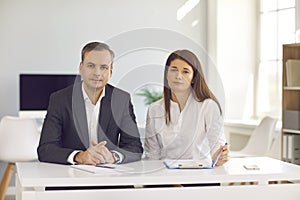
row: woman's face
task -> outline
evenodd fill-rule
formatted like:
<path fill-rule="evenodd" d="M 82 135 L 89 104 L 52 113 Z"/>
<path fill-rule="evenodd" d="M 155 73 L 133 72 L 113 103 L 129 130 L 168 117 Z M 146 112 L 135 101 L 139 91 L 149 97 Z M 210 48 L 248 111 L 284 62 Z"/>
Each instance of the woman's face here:
<path fill-rule="evenodd" d="M 167 75 L 167 79 L 169 86 L 172 91 L 173 92 L 177 93 L 178 92 L 183 92 L 189 90 L 191 85 L 194 73 L 193 68 L 186 62 L 180 59 L 176 59 L 172 61 L 171 61 L 170 65 L 168 69 Z"/>

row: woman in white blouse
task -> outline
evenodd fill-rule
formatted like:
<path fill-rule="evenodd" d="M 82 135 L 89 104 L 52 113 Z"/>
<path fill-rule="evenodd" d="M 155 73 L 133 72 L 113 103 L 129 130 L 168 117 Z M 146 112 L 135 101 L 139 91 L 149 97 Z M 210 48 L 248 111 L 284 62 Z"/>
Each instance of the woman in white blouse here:
<path fill-rule="evenodd" d="M 223 122 L 222 111 L 219 102 L 209 89 L 205 80 L 201 65 L 197 57 L 191 52 L 187 50 L 177 50 L 168 57 L 165 68 L 164 77 L 164 97 L 149 106 L 147 116 L 145 146 L 145 150 L 146 158 L 151 159 L 186 159 L 201 160 L 205 165 L 210 165 L 220 152 L 221 154 L 216 165 L 222 165 L 229 159 L 228 155 L 229 149 L 228 145 L 224 145 L 226 142 L 223 129 Z"/>

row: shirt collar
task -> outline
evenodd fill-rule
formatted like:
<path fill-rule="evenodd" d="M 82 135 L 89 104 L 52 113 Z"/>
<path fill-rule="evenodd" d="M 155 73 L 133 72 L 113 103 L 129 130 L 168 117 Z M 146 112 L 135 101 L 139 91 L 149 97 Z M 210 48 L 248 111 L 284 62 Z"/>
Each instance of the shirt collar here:
<path fill-rule="evenodd" d="M 83 81 L 82 83 L 82 89 L 83 97 L 85 102 L 88 101 L 91 103 L 92 103 L 87 94 L 83 86 Z M 104 87 L 102 92 L 96 104 L 98 104 L 105 95 L 105 87 Z"/>

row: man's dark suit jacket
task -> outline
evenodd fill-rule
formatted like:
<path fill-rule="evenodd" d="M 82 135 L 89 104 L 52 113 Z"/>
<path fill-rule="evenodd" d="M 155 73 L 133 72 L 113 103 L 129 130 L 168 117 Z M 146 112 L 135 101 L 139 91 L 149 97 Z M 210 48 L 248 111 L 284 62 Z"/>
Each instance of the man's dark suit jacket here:
<path fill-rule="evenodd" d="M 75 150 L 86 150 L 89 146 L 89 138 L 85 105 L 82 90 L 82 84 L 80 82 L 59 91 L 53 93 L 50 97 L 47 113 L 43 126 L 38 151 L 38 157 L 40 161 L 65 164 L 68 164 L 67 159 L 70 154 Z M 99 117 L 98 141 L 107 140 L 107 149 L 118 151 L 124 155 L 123 163 L 140 160 L 143 150 L 138 129 L 136 123 L 132 105 L 129 94 L 108 84 L 105 87 L 105 95 L 101 101 Z"/>

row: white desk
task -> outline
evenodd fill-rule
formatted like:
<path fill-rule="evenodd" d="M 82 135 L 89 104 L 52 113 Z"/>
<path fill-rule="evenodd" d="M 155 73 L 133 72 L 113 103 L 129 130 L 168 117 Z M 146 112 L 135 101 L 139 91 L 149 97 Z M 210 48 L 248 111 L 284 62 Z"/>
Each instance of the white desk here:
<path fill-rule="evenodd" d="M 223 166 L 214 169 L 192 170 L 169 170 L 164 167 L 161 161 L 140 161 L 124 165 L 135 169 L 133 173 L 95 174 L 72 168 L 70 166 L 35 162 L 29 163 L 17 163 L 16 190 L 17 200 L 52 199 L 58 200 L 73 199 L 86 199 L 90 200 L 107 199 L 117 199 L 144 200 L 152 200 L 166 198 L 174 200 L 185 199 L 188 197 L 205 197 L 211 199 L 241 199 L 245 200 L 250 199 L 262 199 L 262 197 L 270 199 L 299 199 L 300 195 L 300 166 L 294 165 L 277 160 L 265 157 L 259 157 L 255 158 L 233 158 Z M 158 187 L 148 188 L 140 188 L 142 187 L 118 189 L 112 188 L 107 189 L 45 190 L 45 187 L 58 187 L 115 186 L 123 186 L 126 185 L 133 185 L 137 186 L 146 185 L 159 185 Z M 200 184 L 203 183 L 221 183 L 221 186 L 172 187 L 159 187 L 168 184 Z M 250 182 L 251 180 L 260 183 L 256 185 L 249 185 L 229 186 L 223 183 L 234 182 Z M 261 170 L 248 170 L 244 169 L 243 164 L 258 164 Z M 296 183 L 293 184 L 268 184 L 269 181 L 280 181 L 288 180 Z"/>

